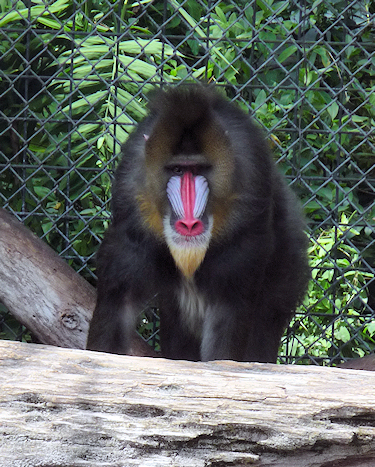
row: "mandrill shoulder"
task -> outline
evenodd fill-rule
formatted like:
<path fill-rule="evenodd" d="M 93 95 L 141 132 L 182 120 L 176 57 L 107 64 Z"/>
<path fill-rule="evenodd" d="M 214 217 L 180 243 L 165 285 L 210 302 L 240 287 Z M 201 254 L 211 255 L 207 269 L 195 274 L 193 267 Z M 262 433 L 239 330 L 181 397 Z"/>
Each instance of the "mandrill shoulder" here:
<path fill-rule="evenodd" d="M 109 290 L 125 287 L 138 288 L 144 292 L 145 282 L 145 278 L 147 278 L 147 287 L 151 295 L 155 285 L 161 278 L 167 282 L 173 282 L 176 275 L 176 267 L 165 243 L 161 242 L 146 230 L 139 230 L 130 228 L 126 223 L 118 222 L 112 224 L 108 230 L 97 255 L 97 263 L 98 287 L 103 287 Z"/>

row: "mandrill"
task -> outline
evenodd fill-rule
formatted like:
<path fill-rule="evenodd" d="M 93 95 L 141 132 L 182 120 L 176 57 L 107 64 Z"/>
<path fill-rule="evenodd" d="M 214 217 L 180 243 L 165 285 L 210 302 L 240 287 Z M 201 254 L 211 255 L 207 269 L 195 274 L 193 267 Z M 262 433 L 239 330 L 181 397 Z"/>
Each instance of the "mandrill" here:
<path fill-rule="evenodd" d="M 204 360 L 230 359 L 240 361 L 275 362 L 281 337 L 306 289 L 309 275 L 306 251 L 307 239 L 299 207 L 293 194 L 275 167 L 267 144 L 261 132 L 244 113 L 213 90 L 202 86 L 172 88 L 159 93 L 151 100 L 149 116 L 140 124 L 124 146 L 122 159 L 115 174 L 112 208 L 113 219 L 98 253 L 98 297 L 89 332 L 87 349 L 124 354 L 129 352 L 138 314 L 147 301 L 157 293 L 160 311 L 160 336 L 162 356 L 175 359 Z"/>

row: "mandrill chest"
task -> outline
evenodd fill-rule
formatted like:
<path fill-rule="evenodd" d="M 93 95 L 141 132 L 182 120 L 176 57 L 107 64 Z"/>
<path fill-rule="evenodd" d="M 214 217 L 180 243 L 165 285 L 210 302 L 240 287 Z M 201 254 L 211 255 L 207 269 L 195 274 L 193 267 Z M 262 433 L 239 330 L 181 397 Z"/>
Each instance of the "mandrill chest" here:
<path fill-rule="evenodd" d="M 199 291 L 193 278 L 187 279 L 183 278 L 176 292 L 177 296 L 177 300 L 181 311 L 181 317 L 193 335 L 197 337 L 201 337 L 202 327 L 207 305 L 204 295 Z"/>

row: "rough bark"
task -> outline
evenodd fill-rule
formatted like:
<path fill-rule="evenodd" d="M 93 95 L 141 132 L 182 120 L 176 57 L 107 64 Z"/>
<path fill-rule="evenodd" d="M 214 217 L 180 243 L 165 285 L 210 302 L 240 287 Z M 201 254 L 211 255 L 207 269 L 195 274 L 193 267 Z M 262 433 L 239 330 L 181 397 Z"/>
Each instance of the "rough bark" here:
<path fill-rule="evenodd" d="M 89 325 L 96 301 L 96 290 L 78 274 L 46 244 L 33 234 L 10 214 L 4 210 L 0 208 L 0 301 L 5 304 L 18 321 L 25 325 L 40 342 L 63 347 L 85 349 Z M 157 355 L 152 350 L 139 336 L 135 335 L 133 340 L 131 354 L 152 356 Z"/>
<path fill-rule="evenodd" d="M 364 357 L 360 358 L 353 359 L 346 362 L 344 362 L 338 365 L 341 368 L 353 369 L 362 370 L 366 370 L 375 371 L 375 354 L 371 354 Z"/>
<path fill-rule="evenodd" d="M 375 463 L 375 376 L 373 372 L 316 367 L 227 362 L 197 363 L 133 357 L 2 341 L 0 345 L 0 427 L 0 467 L 58 466 L 63 467 L 177 466 L 214 467 L 254 465 L 259 466 L 297 467 L 373 467 Z"/>

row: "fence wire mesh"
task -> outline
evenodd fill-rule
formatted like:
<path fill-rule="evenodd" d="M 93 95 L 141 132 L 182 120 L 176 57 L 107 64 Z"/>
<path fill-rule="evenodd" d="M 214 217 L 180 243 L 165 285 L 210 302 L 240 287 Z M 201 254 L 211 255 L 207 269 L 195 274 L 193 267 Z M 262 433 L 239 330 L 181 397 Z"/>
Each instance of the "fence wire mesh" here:
<path fill-rule="evenodd" d="M 95 284 L 95 254 L 110 219 L 110 182 L 122 144 L 135 124 L 145 115 L 146 93 L 156 86 L 201 80 L 216 84 L 241 107 L 252 114 L 266 131 L 280 167 L 301 199 L 308 219 L 308 232 L 311 239 L 309 253 L 313 276 L 307 297 L 285 334 L 280 351 L 280 362 L 333 363 L 370 352 L 375 348 L 375 232 L 375 138 L 373 133 L 375 112 L 375 5 L 369 1 L 308 0 L 302 1 L 245 0 L 217 1 L 200 0 L 140 1 L 97 0 L 15 1 L 4 0 L 0 4 L 0 203 L 48 243 L 78 272 Z M 0 311 L 0 331 L 3 338 L 17 339 L 20 329 L 3 307 Z M 142 321 L 142 334 L 156 342 L 152 309 Z"/>

